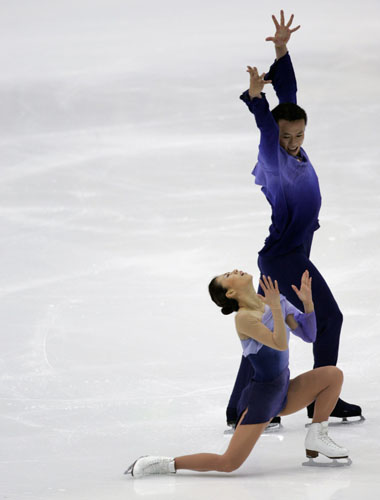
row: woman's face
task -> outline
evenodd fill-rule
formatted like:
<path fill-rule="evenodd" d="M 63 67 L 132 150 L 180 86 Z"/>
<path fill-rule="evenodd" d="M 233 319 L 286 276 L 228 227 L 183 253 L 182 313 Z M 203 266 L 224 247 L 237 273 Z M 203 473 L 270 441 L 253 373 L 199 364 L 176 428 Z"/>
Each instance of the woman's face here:
<path fill-rule="evenodd" d="M 221 275 L 217 278 L 218 283 L 226 289 L 228 290 L 230 289 L 239 290 L 245 287 L 248 283 L 252 282 L 252 275 L 242 271 L 236 269 L 231 272 L 227 272 Z"/>
<path fill-rule="evenodd" d="M 306 125 L 303 119 L 292 121 L 281 119 L 278 121 L 279 131 L 279 138 L 280 144 L 289 154 L 293 156 L 297 156 L 303 143 L 304 139 L 304 134 Z"/>

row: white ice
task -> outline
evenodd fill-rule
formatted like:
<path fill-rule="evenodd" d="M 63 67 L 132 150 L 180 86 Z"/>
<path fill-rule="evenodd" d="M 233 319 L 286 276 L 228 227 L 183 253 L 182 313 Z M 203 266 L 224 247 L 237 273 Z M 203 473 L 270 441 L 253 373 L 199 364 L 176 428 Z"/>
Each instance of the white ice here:
<path fill-rule="evenodd" d="M 214 0 L 110 0 L 14 1 L 0 3 L 0 119 L 1 141 L 0 208 L 1 248 L 0 317 L 1 329 L 0 498 L 16 500 L 195 499 L 272 499 L 341 500 L 377 498 L 380 487 L 379 349 L 380 319 L 379 305 L 380 187 L 379 164 L 380 74 L 379 1 L 373 0 L 267 2 Z M 244 465 L 232 475 L 187 473 L 135 481 L 122 473 L 141 454 L 179 455 L 201 451 L 222 452 L 228 444 L 224 412 L 241 356 L 232 317 L 223 317 L 207 296 L 207 283 L 215 275 L 235 267 L 257 274 L 256 259 L 271 220 L 268 204 L 250 174 L 257 154 L 258 135 L 252 117 L 238 98 L 247 85 L 247 63 L 266 71 L 274 57 L 272 44 L 264 41 L 274 31 L 270 16 L 282 7 L 302 25 L 289 44 L 298 79 L 299 101 L 309 114 L 305 147 L 319 175 L 323 198 L 320 229 L 315 236 L 312 258 L 328 281 L 345 316 L 338 364 L 346 373 L 342 398 L 361 405 L 367 420 L 363 425 L 331 427 L 332 438 L 350 449 L 353 465 L 341 470 L 303 468 L 306 411 L 285 418 L 281 433 L 263 436 Z M 311 347 L 296 339 L 291 343 L 291 369 L 293 376 L 312 367 Z M 273 90 L 267 89 L 271 105 L 275 104 Z"/>

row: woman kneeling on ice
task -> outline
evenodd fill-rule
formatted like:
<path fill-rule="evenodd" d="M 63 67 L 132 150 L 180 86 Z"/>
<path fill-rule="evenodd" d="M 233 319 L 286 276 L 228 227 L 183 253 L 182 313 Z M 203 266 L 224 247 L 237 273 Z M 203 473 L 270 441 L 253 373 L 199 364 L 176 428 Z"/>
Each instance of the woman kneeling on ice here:
<path fill-rule="evenodd" d="M 265 296 L 258 295 L 254 288 L 251 275 L 237 270 L 215 277 L 208 286 L 212 300 L 221 308 L 224 315 L 237 311 L 235 318 L 236 329 L 242 345 L 244 355 L 254 367 L 254 377 L 242 392 L 238 406 L 239 417 L 237 426 L 226 452 L 222 455 L 210 453 L 201 453 L 173 458 L 152 456 L 140 457 L 125 471 L 135 477 L 151 474 L 163 474 L 174 473 L 178 470 L 185 469 L 203 472 L 210 471 L 231 472 L 239 468 L 247 458 L 262 433 L 272 418 L 277 415 L 285 416 L 301 410 L 315 400 L 314 417 L 305 440 L 306 457 L 314 458 L 321 454 L 332 459 L 348 458 L 348 450 L 334 443 L 328 436 L 328 418 L 338 399 L 343 381 L 343 372 L 335 366 L 320 367 L 302 374 L 289 381 L 289 358 L 288 343 L 290 330 L 307 342 L 314 342 L 316 335 L 316 324 L 309 272 L 305 271 L 302 276 L 300 289 L 293 285 L 293 289 L 303 304 L 304 314 L 296 308 L 279 292 L 277 281 L 273 283 L 270 277 L 263 276 L 260 284 Z M 342 464 L 349 465 L 350 459 Z M 331 464 L 338 465 L 335 460 Z"/>

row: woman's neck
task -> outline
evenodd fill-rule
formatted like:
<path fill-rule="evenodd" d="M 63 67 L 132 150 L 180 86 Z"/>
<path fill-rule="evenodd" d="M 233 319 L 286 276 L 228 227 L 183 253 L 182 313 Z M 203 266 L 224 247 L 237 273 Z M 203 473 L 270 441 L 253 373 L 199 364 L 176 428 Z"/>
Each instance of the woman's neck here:
<path fill-rule="evenodd" d="M 255 292 L 253 292 L 246 296 L 239 298 L 239 309 L 245 309 L 255 311 L 259 311 L 264 312 L 265 308 L 265 305 L 259 297 Z"/>

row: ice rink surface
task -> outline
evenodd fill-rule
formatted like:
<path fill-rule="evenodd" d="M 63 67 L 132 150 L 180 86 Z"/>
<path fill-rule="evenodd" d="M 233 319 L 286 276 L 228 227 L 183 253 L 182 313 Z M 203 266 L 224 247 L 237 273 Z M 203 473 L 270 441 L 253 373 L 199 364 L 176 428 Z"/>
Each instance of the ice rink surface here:
<path fill-rule="evenodd" d="M 104 0 L 16 1 L 0 3 L 1 180 L 0 187 L 1 262 L 0 305 L 1 341 L 0 500 L 239 499 L 343 500 L 376 498 L 380 488 L 379 309 L 380 185 L 379 162 L 380 60 L 379 1 L 264 1 Z M 179 455 L 202 451 L 223 452 L 230 438 L 225 435 L 225 409 L 242 353 L 231 317 L 223 317 L 208 297 L 207 286 L 211 277 L 236 267 L 253 273 L 257 282 L 256 252 L 262 247 L 270 220 L 269 206 L 250 174 L 256 160 L 258 137 L 254 121 L 238 98 L 247 85 L 246 64 L 256 65 L 265 72 L 275 57 L 272 45 L 264 40 L 274 32 L 270 15 L 283 7 L 302 27 L 288 44 L 298 79 L 298 101 L 308 111 L 309 121 L 304 145 L 319 176 L 323 200 L 319 231 L 315 234 L 312 259 L 327 279 L 344 314 L 339 363 L 345 374 L 342 398 L 362 406 L 367 420 L 363 425 L 331 427 L 332 438 L 350 449 L 353 464 L 350 468 L 312 469 L 303 467 L 306 411 L 284 418 L 282 432 L 263 436 L 242 468 L 231 474 L 179 472 L 175 477 L 151 477 L 135 481 L 122 473 L 133 460 L 143 454 Z M 312 368 L 311 347 L 295 338 L 290 347 L 292 376 Z M 272 107 L 276 102 L 272 89 L 265 88 Z"/>

